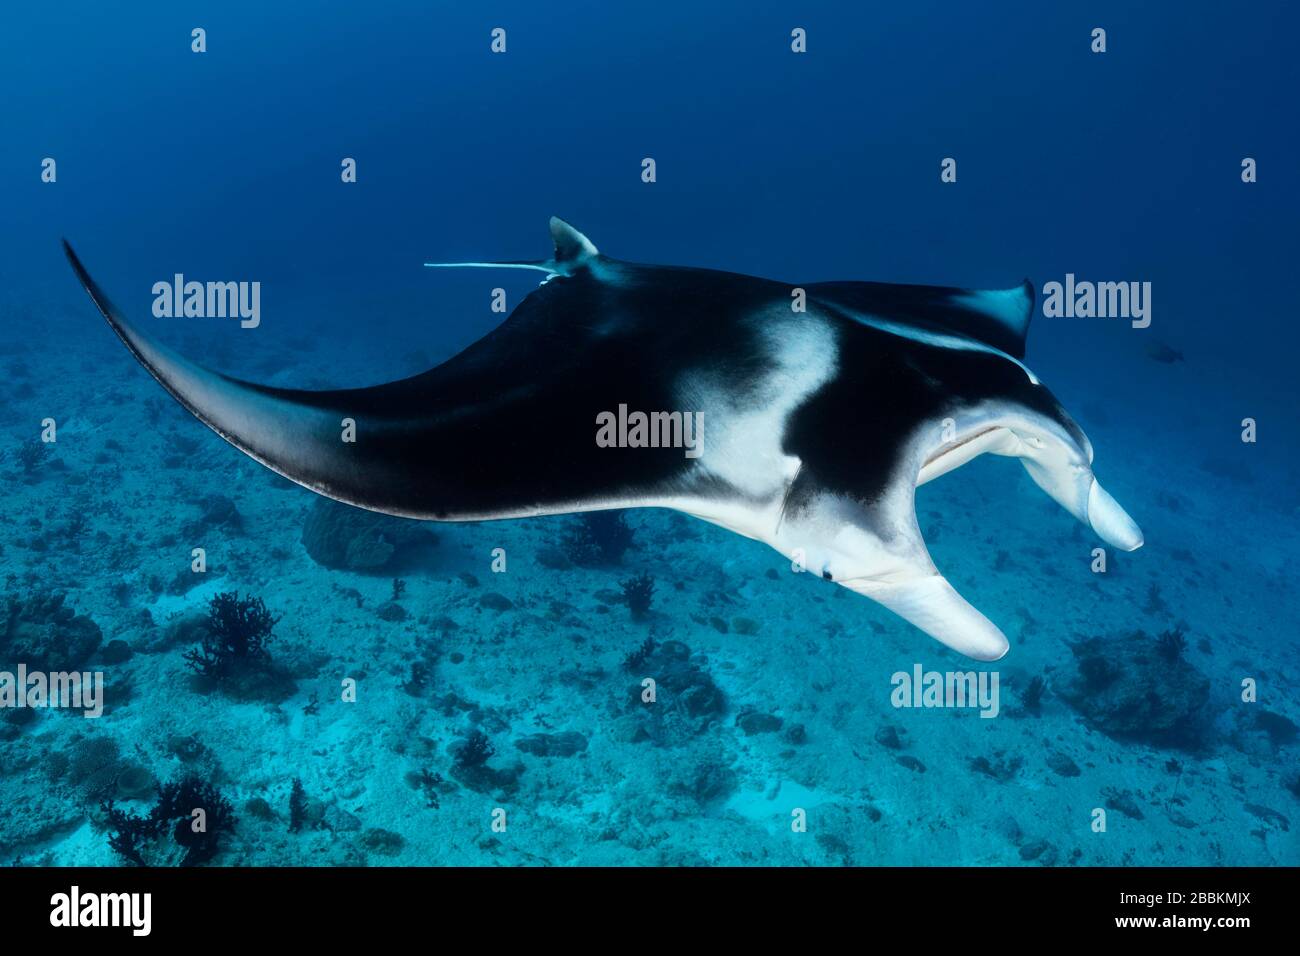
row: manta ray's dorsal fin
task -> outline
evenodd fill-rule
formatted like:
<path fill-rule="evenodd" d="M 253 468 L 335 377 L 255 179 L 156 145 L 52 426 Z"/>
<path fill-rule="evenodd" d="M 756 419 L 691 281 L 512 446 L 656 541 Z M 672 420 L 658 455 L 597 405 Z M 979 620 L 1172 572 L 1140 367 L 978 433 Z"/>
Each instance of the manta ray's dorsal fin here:
<path fill-rule="evenodd" d="M 549 221 L 549 227 L 555 250 L 553 262 L 557 265 L 565 266 L 565 271 L 570 271 L 585 264 L 599 253 L 594 244 L 584 235 L 571 225 L 558 217 L 552 216 Z"/>
<path fill-rule="evenodd" d="M 503 268 L 526 269 L 544 272 L 549 276 L 568 275 L 589 264 L 590 260 L 599 255 L 597 248 L 588 238 L 568 223 L 552 215 L 549 222 L 549 227 L 554 246 L 554 256 L 548 260 L 522 260 L 424 263 L 427 268 Z"/>

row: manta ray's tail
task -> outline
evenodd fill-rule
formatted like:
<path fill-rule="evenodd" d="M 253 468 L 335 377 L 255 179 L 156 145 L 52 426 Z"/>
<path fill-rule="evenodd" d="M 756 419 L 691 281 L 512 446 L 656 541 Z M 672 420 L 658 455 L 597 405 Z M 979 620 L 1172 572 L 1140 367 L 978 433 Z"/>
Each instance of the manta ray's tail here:
<path fill-rule="evenodd" d="M 577 269 L 588 265 L 600 255 L 595 245 L 584 235 L 568 223 L 553 215 L 549 221 L 549 227 L 555 250 L 553 257 L 547 260 L 515 260 L 424 263 L 427 268 L 478 268 L 521 269 L 539 271 L 549 276 L 570 274 Z"/>

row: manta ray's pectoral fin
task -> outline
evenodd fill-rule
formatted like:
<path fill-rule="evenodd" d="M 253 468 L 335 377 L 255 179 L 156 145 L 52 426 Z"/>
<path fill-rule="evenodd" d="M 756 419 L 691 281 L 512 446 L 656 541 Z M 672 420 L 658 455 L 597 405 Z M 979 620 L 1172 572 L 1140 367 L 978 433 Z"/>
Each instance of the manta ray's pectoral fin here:
<path fill-rule="evenodd" d="M 596 247 L 588 238 L 567 222 L 553 216 L 548 223 L 554 247 L 554 256 L 547 260 L 521 260 L 424 263 L 427 268 L 499 268 L 528 269 L 547 273 L 548 277 L 558 275 L 569 275 L 578 269 L 588 265 L 599 253 Z"/>

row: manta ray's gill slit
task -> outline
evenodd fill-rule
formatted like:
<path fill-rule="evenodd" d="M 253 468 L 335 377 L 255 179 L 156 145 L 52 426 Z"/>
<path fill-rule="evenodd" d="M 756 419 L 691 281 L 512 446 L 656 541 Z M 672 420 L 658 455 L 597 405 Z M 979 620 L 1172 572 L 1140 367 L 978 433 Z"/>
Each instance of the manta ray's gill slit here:
<path fill-rule="evenodd" d="M 779 509 L 775 531 L 779 532 L 785 516 L 791 493 L 794 488 L 803 469 L 803 464 L 801 460 L 795 468 L 794 472 L 787 485 L 783 494 L 781 504 Z"/>
<path fill-rule="evenodd" d="M 980 352 L 997 356 L 1011 362 L 1021 369 L 1032 385 L 1041 385 L 1040 379 L 1022 361 L 1004 351 L 986 343 L 950 332 L 931 330 L 907 325 L 877 316 L 858 312 L 849 314 L 833 305 L 825 303 L 819 303 L 831 311 L 851 321 L 877 329 L 881 331 L 927 345 L 955 350 Z"/>

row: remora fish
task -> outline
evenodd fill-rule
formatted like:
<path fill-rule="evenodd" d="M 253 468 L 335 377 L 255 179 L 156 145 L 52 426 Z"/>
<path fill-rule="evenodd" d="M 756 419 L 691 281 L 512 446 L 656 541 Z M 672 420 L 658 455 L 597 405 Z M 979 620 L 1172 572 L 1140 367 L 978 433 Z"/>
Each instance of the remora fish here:
<path fill-rule="evenodd" d="M 131 352 L 183 406 L 233 445 L 279 474 L 323 495 L 376 512 L 440 521 L 470 521 L 637 507 L 673 508 L 763 542 L 812 572 L 875 600 L 958 652 L 987 662 L 1004 656 L 1010 645 L 1000 630 L 960 596 L 934 566 L 922 537 L 914 510 L 914 489 L 983 453 L 1019 457 L 1036 484 L 1114 547 L 1133 551 L 1144 542 L 1137 525 L 1093 477 L 1093 449 L 1080 428 L 1022 362 L 1033 303 L 1032 285 L 990 292 L 861 282 L 790 284 L 718 271 L 627 263 L 604 256 L 578 230 L 553 217 L 554 256 L 547 261 L 431 264 L 535 269 L 548 276 L 497 328 L 445 363 L 417 376 L 372 387 L 319 392 L 249 384 L 202 368 L 142 334 L 117 311 L 65 242 L 68 259 L 96 305 Z M 600 447 L 595 440 L 597 417 L 620 408 L 702 413 L 708 439 L 698 458 L 671 447 Z M 356 421 L 356 442 L 341 441 L 343 418 Z M 806 312 L 791 308 L 796 288 L 804 290 Z"/>

